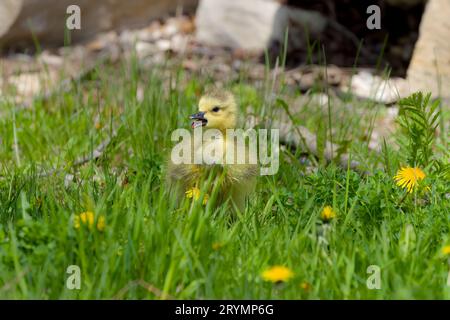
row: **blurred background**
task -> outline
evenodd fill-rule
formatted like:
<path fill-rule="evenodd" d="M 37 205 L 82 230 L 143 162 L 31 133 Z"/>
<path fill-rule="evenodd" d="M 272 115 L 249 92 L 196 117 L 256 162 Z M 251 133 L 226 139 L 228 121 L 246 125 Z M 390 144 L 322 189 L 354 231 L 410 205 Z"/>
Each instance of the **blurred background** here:
<path fill-rule="evenodd" d="M 185 67 L 203 70 L 213 64 L 224 72 L 237 66 L 241 60 L 253 60 L 273 67 L 282 64 L 288 70 L 294 70 L 291 83 L 304 91 L 310 87 L 318 76 L 304 66 L 325 65 L 331 66 L 329 84 L 335 86 L 348 85 L 347 78 L 357 70 L 365 70 L 352 87 L 356 95 L 369 96 L 388 103 L 415 90 L 432 91 L 434 96 L 450 97 L 450 25 L 448 21 L 450 14 L 450 0 L 338 0 L 333 1 L 313 0 L 132 0 L 128 1 L 110 0 L 0 0 L 0 33 L 2 85 L 16 85 L 18 95 L 30 95 L 42 89 L 43 83 L 54 83 L 58 77 L 52 70 L 59 70 L 64 64 L 70 76 L 75 76 L 100 56 L 114 60 L 124 53 L 135 50 L 140 58 L 146 59 L 148 64 L 161 62 L 172 56 L 183 57 Z M 68 30 L 65 23 L 68 18 L 67 7 L 73 4 L 80 6 L 81 29 Z M 392 78 L 392 92 L 374 93 L 372 88 L 378 74 Z M 373 13 L 367 8 L 376 4 L 380 9 L 380 29 L 368 29 L 367 21 Z M 37 71 L 43 68 L 48 70 L 48 81 L 38 80 Z"/>

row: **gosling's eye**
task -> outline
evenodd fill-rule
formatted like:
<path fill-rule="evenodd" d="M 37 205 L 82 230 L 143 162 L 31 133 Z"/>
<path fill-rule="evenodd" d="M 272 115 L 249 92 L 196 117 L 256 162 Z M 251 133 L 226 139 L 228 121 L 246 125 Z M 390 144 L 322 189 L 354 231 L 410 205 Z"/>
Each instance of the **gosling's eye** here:
<path fill-rule="evenodd" d="M 216 106 L 212 109 L 213 112 L 217 112 L 221 109 L 217 106 Z"/>

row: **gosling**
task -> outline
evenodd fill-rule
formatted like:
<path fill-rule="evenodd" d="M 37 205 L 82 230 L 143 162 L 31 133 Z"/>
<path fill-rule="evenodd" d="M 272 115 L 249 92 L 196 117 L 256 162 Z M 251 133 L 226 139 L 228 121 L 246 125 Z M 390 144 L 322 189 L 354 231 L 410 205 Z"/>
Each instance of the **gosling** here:
<path fill-rule="evenodd" d="M 234 139 L 227 139 L 226 129 L 236 129 L 239 118 L 238 110 L 234 96 L 230 92 L 215 89 L 206 93 L 200 98 L 198 108 L 199 112 L 190 116 L 193 121 L 191 125 L 193 129 L 201 126 L 207 129 L 218 129 L 222 134 L 222 138 L 212 141 L 200 140 L 201 145 L 191 142 L 192 155 L 213 144 L 223 149 L 225 156 L 227 148 L 234 148 L 235 159 L 240 153 L 245 152 L 245 163 L 234 162 L 230 164 L 225 161 L 219 164 L 206 164 L 204 160 L 199 164 L 175 164 L 169 159 L 167 176 L 170 189 L 175 191 L 179 199 L 194 188 L 198 190 L 204 190 L 211 201 L 210 193 L 215 193 L 215 207 L 219 206 L 225 203 L 231 204 L 232 210 L 244 213 L 246 201 L 255 188 L 258 165 L 250 163 L 248 145 L 239 146 Z"/>

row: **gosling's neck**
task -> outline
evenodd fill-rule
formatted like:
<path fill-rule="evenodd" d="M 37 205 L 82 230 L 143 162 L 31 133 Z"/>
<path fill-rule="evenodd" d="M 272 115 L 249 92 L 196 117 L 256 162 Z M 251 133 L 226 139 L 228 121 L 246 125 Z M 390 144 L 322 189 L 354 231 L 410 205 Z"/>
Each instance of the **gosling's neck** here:
<path fill-rule="evenodd" d="M 232 130 L 237 129 L 237 119 L 235 115 L 234 114 L 230 117 L 219 126 L 215 129 L 218 129 L 222 134 L 225 139 L 226 135 L 227 130 L 231 129 Z"/>
<path fill-rule="evenodd" d="M 236 127 L 234 124 L 233 126 L 225 127 L 215 128 L 220 131 L 222 135 L 224 140 L 226 139 L 227 135 L 227 130 L 235 130 L 236 128 Z"/>

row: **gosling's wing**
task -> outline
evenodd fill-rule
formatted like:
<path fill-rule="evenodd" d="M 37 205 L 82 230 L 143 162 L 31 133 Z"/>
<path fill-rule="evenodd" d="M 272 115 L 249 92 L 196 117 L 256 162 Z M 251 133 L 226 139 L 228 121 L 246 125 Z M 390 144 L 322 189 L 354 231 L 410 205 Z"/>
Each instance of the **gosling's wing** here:
<path fill-rule="evenodd" d="M 256 157 L 250 157 L 250 150 L 248 145 L 241 145 L 237 146 L 235 141 L 227 141 L 226 151 L 227 150 L 232 147 L 235 150 L 234 155 L 234 159 L 233 163 L 228 163 L 224 166 L 228 179 L 232 182 L 243 182 L 247 180 L 252 179 L 256 177 L 258 173 L 258 166 L 255 162 L 256 162 Z"/>
<path fill-rule="evenodd" d="M 186 185 L 191 185 L 198 179 L 198 175 L 199 171 L 198 166 L 191 164 L 175 164 L 171 161 L 168 161 L 167 168 L 167 177 L 170 183 L 180 183 Z"/>
<path fill-rule="evenodd" d="M 229 165 L 225 165 L 224 171 L 225 171 L 227 178 L 227 180 L 231 183 L 235 183 L 244 182 L 248 180 L 254 179 L 257 176 L 258 172 L 258 167 L 257 165 L 247 164 L 227 164 Z"/>
<path fill-rule="evenodd" d="M 198 166 L 194 164 L 190 163 L 179 163 L 182 159 L 172 160 L 172 153 L 170 156 L 167 160 L 167 179 L 170 184 L 174 184 L 175 183 L 185 185 L 193 184 L 191 183 L 197 178 L 198 174 Z M 180 149 L 183 153 L 190 152 L 190 158 L 193 159 L 194 152 L 195 148 L 192 140 L 186 140 L 179 143 Z"/>

